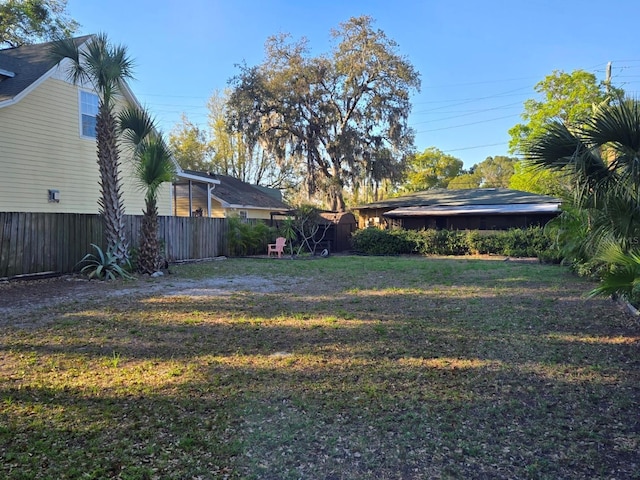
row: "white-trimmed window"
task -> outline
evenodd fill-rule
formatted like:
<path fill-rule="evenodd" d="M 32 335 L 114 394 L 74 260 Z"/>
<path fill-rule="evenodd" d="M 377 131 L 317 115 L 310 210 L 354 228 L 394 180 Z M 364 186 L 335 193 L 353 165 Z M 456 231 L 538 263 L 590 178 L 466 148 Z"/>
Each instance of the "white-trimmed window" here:
<path fill-rule="evenodd" d="M 99 99 L 97 95 L 93 93 L 81 90 L 80 91 L 80 132 L 82 137 L 95 138 L 96 136 L 96 119 L 98 112 Z"/>
<path fill-rule="evenodd" d="M 248 219 L 248 212 L 245 210 L 239 210 L 239 217 L 242 222 L 246 223 Z"/>

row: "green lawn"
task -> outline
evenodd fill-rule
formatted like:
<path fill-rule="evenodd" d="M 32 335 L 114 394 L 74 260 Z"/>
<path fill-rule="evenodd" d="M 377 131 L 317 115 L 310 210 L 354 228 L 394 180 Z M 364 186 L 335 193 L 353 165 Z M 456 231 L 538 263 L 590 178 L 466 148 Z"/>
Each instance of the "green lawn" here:
<path fill-rule="evenodd" d="M 640 478 L 640 325 L 608 299 L 585 299 L 583 293 L 594 287 L 561 267 L 511 261 L 393 257 L 332 257 L 327 259 L 297 260 L 234 259 L 174 267 L 174 274 L 158 280 L 105 286 L 112 296 L 88 298 L 34 311 L 2 331 L 0 349 L 0 479 L 206 479 L 221 478 L 276 479 L 505 479 Z M 127 295 L 112 295 L 117 288 L 131 289 Z M 37 327 L 24 328 L 27 319 Z M 198 282 L 186 289 L 189 278 Z"/>

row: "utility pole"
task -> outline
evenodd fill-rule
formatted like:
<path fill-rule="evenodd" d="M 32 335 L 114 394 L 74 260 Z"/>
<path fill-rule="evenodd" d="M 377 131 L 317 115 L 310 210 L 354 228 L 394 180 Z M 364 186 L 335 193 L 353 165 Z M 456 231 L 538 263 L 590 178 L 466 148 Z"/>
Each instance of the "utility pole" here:
<path fill-rule="evenodd" d="M 608 96 L 610 93 L 611 77 L 612 63 L 613 62 L 609 61 L 606 68 L 606 76 L 605 80 L 606 92 Z"/>

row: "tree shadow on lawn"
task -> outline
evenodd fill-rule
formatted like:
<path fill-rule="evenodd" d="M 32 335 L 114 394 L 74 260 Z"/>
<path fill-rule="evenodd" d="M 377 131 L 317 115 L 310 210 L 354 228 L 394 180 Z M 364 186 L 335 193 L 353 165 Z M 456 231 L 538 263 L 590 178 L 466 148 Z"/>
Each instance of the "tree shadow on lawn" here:
<path fill-rule="evenodd" d="M 222 297 L 154 296 L 62 309 L 55 324 L 32 330 L 6 329 L 2 341 L 1 390 L 0 434 L 5 474 L 16 464 L 58 478 L 67 457 L 78 470 L 94 468 L 94 479 L 116 475 L 150 479 L 155 467 L 160 476 L 186 478 L 233 470 L 235 478 L 608 478 L 631 478 L 636 471 L 639 424 L 634 414 L 640 404 L 638 326 L 625 320 L 619 308 L 607 300 L 585 300 L 575 284 L 562 292 L 545 283 L 526 287 L 458 285 L 452 295 L 450 285 L 431 284 L 427 288 L 395 287 L 386 278 L 384 290 L 336 286 L 302 294 L 238 292 Z M 21 478 L 15 469 L 7 478 Z"/>
<path fill-rule="evenodd" d="M 459 478 L 519 478 L 545 476 L 560 478 L 629 478 L 637 468 L 634 446 L 640 437 L 637 420 L 630 419 L 628 413 L 637 410 L 640 394 L 637 378 L 624 375 L 614 380 L 592 371 L 581 379 L 565 372 L 555 377 L 500 362 L 465 362 L 458 359 L 365 359 L 323 356 L 272 356 L 263 358 L 247 355 L 193 359 L 194 367 L 176 375 L 166 372 L 157 375 L 152 392 L 123 382 L 91 391 L 91 377 L 83 387 L 68 386 L 64 380 L 55 386 L 21 385 L 3 381 L 2 397 L 11 401 L 4 404 L 0 432 L 5 472 L 19 461 L 22 469 L 57 474 L 59 466 L 72 461 L 79 469 L 92 467 L 96 478 L 123 473 L 141 465 L 168 477 L 179 472 L 206 476 L 212 467 L 234 470 L 239 477 L 255 475 L 259 478 L 327 478 L 339 471 L 338 478 L 416 478 L 453 476 Z M 127 361 L 105 373 L 116 377 L 129 378 Z"/>
<path fill-rule="evenodd" d="M 345 356 L 367 357 L 464 358 L 522 363 L 535 362 L 588 366 L 595 361 L 600 367 L 613 364 L 623 367 L 629 363 L 620 362 L 620 358 L 632 357 L 640 344 L 635 324 L 623 321 L 622 310 L 607 300 L 587 300 L 570 296 L 546 297 L 538 291 L 528 296 L 503 294 L 484 298 L 476 291 L 470 299 L 442 298 L 433 293 L 411 294 L 390 292 L 383 295 L 345 294 L 338 296 L 298 296 L 288 299 L 276 294 L 236 294 L 230 297 L 154 297 L 104 309 L 67 313 L 48 329 L 5 336 L 1 348 L 19 352 L 37 352 L 42 355 L 55 354 L 77 355 L 86 358 L 104 358 L 115 354 L 134 359 L 186 359 L 200 355 L 268 355 L 278 352 L 312 353 L 338 345 Z"/>

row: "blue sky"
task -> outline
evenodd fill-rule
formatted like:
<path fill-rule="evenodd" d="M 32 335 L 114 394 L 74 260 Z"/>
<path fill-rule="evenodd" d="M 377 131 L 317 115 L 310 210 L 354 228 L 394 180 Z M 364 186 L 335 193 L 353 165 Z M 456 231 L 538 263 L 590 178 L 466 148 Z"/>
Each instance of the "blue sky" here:
<path fill-rule="evenodd" d="M 637 33 L 640 4 L 637 0 L 611 0 L 607 2 L 591 0 L 386 0 L 323 1 L 289 0 L 68 0 L 68 13 L 81 24 L 80 34 L 106 32 L 113 42 L 125 44 L 136 63 L 133 89 L 140 101 L 153 112 L 165 133 L 169 133 L 184 112 L 193 123 L 207 126 L 206 102 L 215 90 L 224 90 L 230 78 L 239 72 L 236 65 L 245 62 L 251 66 L 262 62 L 266 37 L 279 33 L 289 33 L 296 39 L 307 37 L 313 54 L 327 53 L 330 48 L 330 31 L 353 16 L 368 15 L 375 19 L 375 26 L 399 44 L 398 52 L 407 57 L 421 75 L 422 90 L 412 98 L 413 109 L 409 122 L 416 131 L 416 147 L 419 151 L 434 146 L 463 160 L 467 168 L 489 156 L 507 155 L 508 129 L 519 122 L 524 100 L 535 97 L 534 85 L 555 70 L 571 71 L 584 68 L 604 80 L 606 63 L 612 61 L 612 81 L 634 96 L 640 88 L 640 46 Z"/>

